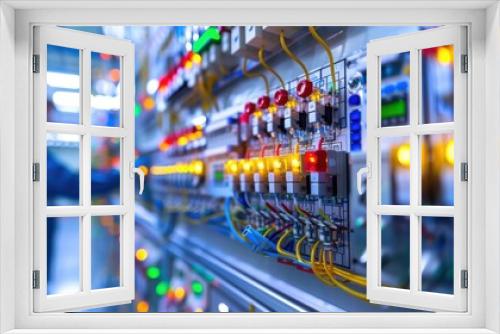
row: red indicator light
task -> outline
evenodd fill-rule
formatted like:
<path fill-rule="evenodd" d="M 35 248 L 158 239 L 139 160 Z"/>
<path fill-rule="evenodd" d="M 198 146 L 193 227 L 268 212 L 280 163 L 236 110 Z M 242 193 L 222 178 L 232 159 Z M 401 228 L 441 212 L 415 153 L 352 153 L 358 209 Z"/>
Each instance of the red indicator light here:
<path fill-rule="evenodd" d="M 244 113 L 249 114 L 251 114 L 256 111 L 256 104 L 252 102 L 247 102 L 244 107 Z"/>
<path fill-rule="evenodd" d="M 257 103 L 259 108 L 262 109 L 267 109 L 270 105 L 270 100 L 269 96 L 265 95 L 263 96 L 262 96 L 258 99 L 258 103 Z"/>
<path fill-rule="evenodd" d="M 304 158 L 304 168 L 306 172 L 326 172 L 327 170 L 327 156 L 326 151 L 322 150 L 317 150 L 319 151 L 309 151 L 305 153 Z"/>
<path fill-rule="evenodd" d="M 302 80 L 298 83 L 297 88 L 297 93 L 300 97 L 305 98 L 306 98 L 312 94 L 313 90 L 313 85 L 311 81 L 307 80 Z"/>
<path fill-rule="evenodd" d="M 277 106 L 284 106 L 288 101 L 288 94 L 287 90 L 283 89 L 279 89 L 279 90 L 275 92 L 274 96 L 274 100 Z"/>

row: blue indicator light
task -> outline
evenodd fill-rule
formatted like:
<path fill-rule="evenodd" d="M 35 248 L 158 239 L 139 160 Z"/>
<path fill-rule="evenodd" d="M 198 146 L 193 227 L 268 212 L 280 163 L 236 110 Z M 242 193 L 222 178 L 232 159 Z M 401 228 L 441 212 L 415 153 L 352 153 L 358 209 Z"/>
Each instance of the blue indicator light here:
<path fill-rule="evenodd" d="M 354 109 L 350 114 L 350 118 L 351 122 L 359 122 L 361 119 L 361 111 L 357 109 Z"/>
<path fill-rule="evenodd" d="M 356 142 L 356 143 L 351 142 L 351 151 L 360 151 L 361 149 L 361 144 Z"/>
<path fill-rule="evenodd" d="M 361 125 L 358 123 L 354 123 L 352 122 L 350 127 L 351 129 L 351 133 L 355 132 L 359 132 L 361 129 Z"/>
<path fill-rule="evenodd" d="M 351 133 L 351 141 L 358 142 L 361 140 L 361 134 L 359 133 Z"/>
<path fill-rule="evenodd" d="M 350 96 L 349 96 L 348 100 L 348 104 L 351 106 L 359 106 L 361 103 L 361 98 L 358 94 L 354 94 Z"/>

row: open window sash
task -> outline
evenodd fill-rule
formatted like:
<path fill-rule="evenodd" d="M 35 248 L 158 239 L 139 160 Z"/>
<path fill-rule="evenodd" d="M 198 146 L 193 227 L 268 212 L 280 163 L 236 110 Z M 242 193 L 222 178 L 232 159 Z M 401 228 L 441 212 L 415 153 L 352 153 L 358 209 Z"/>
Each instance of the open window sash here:
<path fill-rule="evenodd" d="M 367 228 L 367 296 L 370 302 L 388 305 L 435 311 L 467 311 L 467 291 L 466 287 L 467 271 L 467 183 L 463 176 L 463 170 L 467 165 L 467 135 L 466 126 L 467 104 L 467 60 L 466 27 L 444 26 L 414 33 L 374 40 L 368 44 L 367 85 L 368 110 L 367 115 Z M 427 287 L 423 278 L 430 261 L 442 261 L 444 257 L 424 257 L 430 254 L 423 248 L 428 244 L 423 242 L 422 230 L 429 220 L 435 227 L 450 221 L 452 225 L 450 252 L 452 259 L 449 265 L 453 271 L 449 290 L 445 292 Z M 451 147 L 447 146 L 448 176 L 452 178 L 453 188 L 448 194 L 451 199 L 451 204 L 428 203 L 423 194 L 426 172 L 422 160 L 430 158 L 423 151 L 429 151 L 429 138 L 435 135 L 451 139 Z M 384 82 L 389 75 L 384 66 L 384 58 L 394 56 L 406 58 L 408 63 L 404 69 L 409 79 L 406 85 L 406 113 L 392 123 L 385 118 L 394 116 L 393 109 L 383 109 Z M 386 142 L 397 142 L 397 138 L 403 138 L 399 144 L 402 149 L 394 159 L 403 159 L 407 182 L 399 189 L 408 193 L 404 200 L 389 202 L 384 198 L 385 188 L 389 181 L 387 177 L 397 172 L 394 167 L 389 174 L 383 171 L 394 166 L 394 161 L 388 161 Z M 452 85 L 448 103 L 451 107 L 451 118 L 429 119 L 424 112 L 428 92 L 435 92 L 450 84 Z M 429 62 L 435 62 L 436 66 L 447 66 L 452 72 L 450 81 L 427 80 L 424 88 L 424 75 Z M 399 273 L 391 272 L 392 276 L 402 276 L 391 282 L 391 276 L 385 273 L 391 261 L 397 261 L 396 249 L 400 250 L 399 260 L 403 258 Z M 426 113 L 437 111 L 426 109 Z M 391 182 L 399 181 L 394 177 Z M 392 240 L 384 236 L 392 236 Z"/>
<path fill-rule="evenodd" d="M 33 64 L 34 120 L 34 168 L 38 177 L 34 179 L 33 278 L 34 312 L 78 310 L 127 303 L 134 299 L 134 121 L 133 113 L 135 91 L 134 76 L 134 47 L 131 42 L 100 35 L 62 28 L 42 26 L 34 28 Z M 74 203 L 53 205 L 47 186 L 65 181 L 61 177 L 49 171 L 48 162 L 53 163 L 53 153 L 49 154 L 49 145 L 63 138 L 77 138 L 71 142 L 79 157 L 68 161 L 76 166 L 77 172 L 64 170 L 60 173 L 74 173 L 75 182 L 67 185 L 68 191 L 79 191 Z M 116 156 L 113 167 L 105 172 L 117 179 L 116 200 L 102 203 L 94 200 L 93 179 L 97 150 L 95 145 L 113 145 Z M 104 236 L 113 241 L 116 251 L 110 252 L 109 261 L 117 265 L 110 271 L 115 279 L 96 281 L 99 252 L 97 238 Z M 114 61 L 113 80 L 120 82 L 115 85 L 115 91 L 107 96 L 95 91 L 94 79 L 103 74 L 94 71 L 94 65 L 99 61 Z M 56 253 L 60 254 L 66 252 L 75 256 L 65 258 L 76 273 L 70 289 L 65 289 L 62 282 L 54 288 L 48 278 L 62 280 L 69 276 L 68 272 L 50 267 Z M 68 74 L 61 57 L 73 55 L 75 74 Z M 95 109 L 103 115 L 112 114 L 116 122 L 98 123 Z M 51 118 L 56 108 L 64 116 L 75 116 L 76 121 Z M 70 231 L 78 236 L 71 243 L 63 231 Z M 55 48 L 69 52 L 49 52 Z M 56 240 L 63 240 L 55 247 Z M 76 250 L 72 254 L 70 248 Z"/>

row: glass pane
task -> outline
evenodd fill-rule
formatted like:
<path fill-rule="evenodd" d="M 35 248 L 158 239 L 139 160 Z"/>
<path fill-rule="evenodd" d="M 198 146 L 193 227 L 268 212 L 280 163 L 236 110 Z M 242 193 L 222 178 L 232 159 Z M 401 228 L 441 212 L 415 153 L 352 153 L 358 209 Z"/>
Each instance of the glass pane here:
<path fill-rule="evenodd" d="M 53 133 L 47 133 L 47 206 L 66 205 L 80 205 L 80 195 L 79 191 L 80 181 L 80 135 Z"/>
<path fill-rule="evenodd" d="M 91 59 L 91 125 L 120 127 L 120 92 L 121 88 L 120 81 L 121 76 L 120 67 L 120 57 L 102 53 L 92 52 Z"/>
<path fill-rule="evenodd" d="M 422 290 L 430 292 L 453 294 L 454 278 L 453 248 L 454 244 L 453 225 L 454 221 L 452 217 L 422 217 L 422 239 L 421 262 Z"/>
<path fill-rule="evenodd" d="M 408 216 L 381 216 L 381 257 L 381 285 L 385 287 L 392 287 L 404 289 L 409 289 L 410 281 L 410 273 L 409 269 L 410 259 L 410 220 Z"/>
<path fill-rule="evenodd" d="M 381 204 L 386 205 L 409 205 L 410 199 L 410 146 L 408 137 L 383 137 L 379 139 L 380 147 L 380 174 Z"/>
<path fill-rule="evenodd" d="M 78 124 L 80 121 L 80 50 L 76 49 L 52 45 L 47 45 L 47 121 L 52 122 Z"/>
<path fill-rule="evenodd" d="M 380 123 L 382 127 L 405 125 L 409 124 L 409 93 L 410 71 L 410 52 L 404 52 L 402 53 L 380 56 L 381 72 L 381 108 Z"/>
<path fill-rule="evenodd" d="M 433 205 L 454 206 L 454 142 L 452 134 L 439 134 L 437 135 L 424 135 L 420 137 L 421 153 L 421 169 L 422 205 Z"/>
<path fill-rule="evenodd" d="M 91 205 L 107 205 L 111 204 L 115 205 L 120 204 L 120 138 L 96 137 L 92 137 L 91 142 Z"/>
<path fill-rule="evenodd" d="M 58 218 L 47 218 L 47 294 L 62 294 L 80 291 L 80 271 L 79 267 L 80 257 L 80 239 L 79 237 L 80 221 L 79 217 L 62 217 Z"/>
<path fill-rule="evenodd" d="M 91 288 L 96 289 L 116 287 L 120 286 L 120 216 L 93 216 L 91 222 Z"/>
<path fill-rule="evenodd" d="M 431 123 L 449 122 L 454 120 L 454 49 L 452 45 L 448 45 L 424 49 L 421 51 L 422 77 L 422 99 L 421 104 L 422 106 L 420 123 Z"/>

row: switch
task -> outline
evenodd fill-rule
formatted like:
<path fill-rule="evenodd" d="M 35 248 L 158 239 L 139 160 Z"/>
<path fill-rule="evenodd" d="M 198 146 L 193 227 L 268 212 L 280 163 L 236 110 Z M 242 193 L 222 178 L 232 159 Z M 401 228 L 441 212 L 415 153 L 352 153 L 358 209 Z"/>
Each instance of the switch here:
<path fill-rule="evenodd" d="M 231 31 L 231 54 L 234 56 L 252 58 L 250 59 L 258 60 L 258 50 L 252 47 L 245 44 L 245 27 L 241 26 L 234 26 Z"/>
<path fill-rule="evenodd" d="M 303 177 L 300 173 L 295 173 L 291 171 L 287 171 L 286 174 L 286 190 L 288 194 L 305 194 L 306 190 L 306 183 Z"/>
<path fill-rule="evenodd" d="M 245 26 L 245 43 L 250 46 L 258 49 L 262 48 L 267 51 L 272 51 L 276 49 L 278 45 L 278 39 L 270 33 L 263 30 L 262 26 Z"/>

